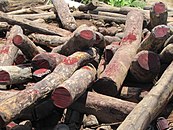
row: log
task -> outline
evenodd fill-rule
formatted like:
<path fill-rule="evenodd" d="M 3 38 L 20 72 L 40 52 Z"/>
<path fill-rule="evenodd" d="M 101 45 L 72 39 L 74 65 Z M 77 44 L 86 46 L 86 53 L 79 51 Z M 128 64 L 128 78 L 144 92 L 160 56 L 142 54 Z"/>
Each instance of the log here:
<path fill-rule="evenodd" d="M 167 104 L 172 96 L 173 94 L 173 81 L 172 77 L 173 73 L 172 66 L 173 66 L 173 62 L 172 62 L 167 69 L 166 69 L 161 77 L 153 87 L 150 91 L 137 105 L 118 128 L 117 130 L 145 130 L 148 126 L 161 112 Z"/>
<path fill-rule="evenodd" d="M 34 76 L 32 77 L 36 80 L 34 81 L 39 81 L 46 77 L 46 76 L 52 72 L 50 69 L 42 68 L 35 70 L 32 75 Z"/>
<path fill-rule="evenodd" d="M 44 79 L 36 83 L 33 88 L 27 88 L 18 93 L 18 94 L 11 97 L 2 102 L 0 102 L 0 128 L 2 128 L 5 124 L 9 122 L 13 119 L 24 109 L 32 104 L 39 99 L 44 97 L 54 89 L 60 84 L 64 81 L 71 77 L 71 76 L 75 71 L 78 68 L 92 60 L 93 60 L 96 55 L 96 51 L 94 48 L 90 48 L 92 49 L 89 49 L 84 52 L 76 52 L 63 60 L 54 70 L 51 74 L 47 75 Z M 9 107 L 9 106 L 13 106 L 14 107 Z"/>
<path fill-rule="evenodd" d="M 0 21 L 3 22 L 7 22 L 12 25 L 16 25 L 15 24 L 20 26 L 31 31 L 32 32 L 36 32 L 46 34 L 57 35 L 64 36 L 68 36 L 72 33 L 68 31 L 54 26 L 44 23 L 39 23 L 39 24 L 26 19 L 16 19 L 16 18 L 2 12 L 0 12 Z"/>
<path fill-rule="evenodd" d="M 20 65 L 21 66 L 0 66 L 0 84 L 2 85 L 6 85 L 17 84 L 24 83 L 32 79 L 32 72 L 31 67 L 28 67 Z"/>
<path fill-rule="evenodd" d="M 93 46 L 98 48 L 102 50 L 105 48 L 106 44 L 104 37 L 101 33 L 97 32 L 95 32 L 96 36 L 96 41 L 95 41 Z"/>
<path fill-rule="evenodd" d="M 119 37 L 115 36 L 106 36 L 108 35 L 104 36 L 106 46 L 111 44 L 113 42 L 120 42 L 121 40 Z"/>
<path fill-rule="evenodd" d="M 160 70 L 161 63 L 160 62 L 159 55 L 153 52 L 149 51 L 140 51 L 134 58 L 130 67 L 130 72 L 138 82 L 142 82 L 145 83 L 149 82 L 153 82 L 156 77 L 159 74 Z"/>
<path fill-rule="evenodd" d="M 24 54 L 19 50 L 17 54 L 16 53 L 16 58 L 14 59 L 14 63 L 12 64 L 16 65 L 25 64 L 23 63 L 27 62 L 27 60 Z"/>
<path fill-rule="evenodd" d="M 68 30 L 73 31 L 77 28 L 76 22 L 72 14 L 71 13 L 67 4 L 65 1 L 66 0 L 52 0 L 52 2 L 60 19 L 62 24 L 64 28 Z"/>
<path fill-rule="evenodd" d="M 60 108 L 66 108 L 68 107 L 82 95 L 95 79 L 96 73 L 96 69 L 91 65 L 87 65 L 76 71 L 69 79 L 65 81 L 56 88 L 53 92 L 51 97 L 55 105 Z"/>
<path fill-rule="evenodd" d="M 42 53 L 38 54 L 32 59 L 31 63 L 33 70 L 42 69 L 40 68 L 49 69 L 51 71 L 53 71 L 58 64 L 66 57 L 57 53 L 51 53 L 45 52 L 47 53 Z"/>
<path fill-rule="evenodd" d="M 123 121 L 127 115 L 131 112 L 136 105 L 136 103 L 134 103 L 123 100 L 120 99 L 107 96 L 93 92 L 88 92 L 86 97 L 79 98 L 79 100 L 70 106 L 73 109 L 82 113 L 91 114 L 95 115 L 100 122 L 104 122 L 111 123 L 119 121 Z"/>
<path fill-rule="evenodd" d="M 152 51 L 158 53 L 160 52 L 158 51 L 161 51 L 165 42 L 169 36 L 170 34 L 170 30 L 168 26 L 164 25 L 159 25 L 154 28 L 152 30 L 149 36 L 143 40 L 143 41 L 138 49 L 138 52 L 143 50 L 147 50 Z"/>
<path fill-rule="evenodd" d="M 40 34 L 33 33 L 27 37 L 31 38 L 29 39 L 32 39 L 33 42 L 39 45 L 49 46 L 50 47 L 54 47 L 59 46 L 63 44 L 67 41 L 68 41 L 70 37 L 63 37 L 50 35 Z"/>
<path fill-rule="evenodd" d="M 13 40 L 13 44 L 19 48 L 26 57 L 28 60 L 32 60 L 32 58 L 38 54 L 39 54 L 39 51 L 36 45 L 26 36 L 21 34 L 16 34 L 18 35 L 14 36 Z"/>
<path fill-rule="evenodd" d="M 156 2 L 152 7 L 150 11 L 150 25 L 152 30 L 155 26 L 160 25 L 167 25 L 167 20 L 168 14 L 166 5 L 162 2 Z"/>
<path fill-rule="evenodd" d="M 118 31 L 118 27 L 117 27 L 111 26 L 113 27 L 100 27 L 99 26 L 98 31 L 104 35 L 115 36 L 115 35 Z"/>
<path fill-rule="evenodd" d="M 9 30 L 10 29 L 10 25 L 6 22 L 0 22 L 0 31 Z"/>
<path fill-rule="evenodd" d="M 170 64 L 172 62 L 173 58 L 173 44 L 168 44 L 161 52 L 159 55 L 161 63 Z"/>
<path fill-rule="evenodd" d="M 140 12 L 135 11 L 131 11 L 127 16 L 127 18 L 125 32 L 125 36 L 120 43 L 121 47 L 118 49 L 109 63 L 106 67 L 104 71 L 100 76 L 100 77 L 97 81 L 94 86 L 94 89 L 96 92 L 111 96 L 115 96 L 120 89 L 123 82 L 126 76 L 131 63 L 133 59 L 136 54 L 137 49 L 140 44 L 142 34 L 143 16 Z"/>

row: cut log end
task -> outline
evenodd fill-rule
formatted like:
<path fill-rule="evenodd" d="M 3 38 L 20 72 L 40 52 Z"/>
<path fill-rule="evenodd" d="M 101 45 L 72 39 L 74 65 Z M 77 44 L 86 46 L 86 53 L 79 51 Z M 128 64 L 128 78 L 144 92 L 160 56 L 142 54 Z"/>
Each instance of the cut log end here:
<path fill-rule="evenodd" d="M 169 34 L 170 29 L 165 25 L 158 25 L 160 26 L 156 26 L 153 30 L 153 34 L 154 34 L 156 38 L 161 38 Z"/>
<path fill-rule="evenodd" d="M 48 69 L 43 68 L 39 69 L 35 71 L 34 70 L 33 76 L 35 77 L 39 77 L 37 78 L 43 77 L 50 73 L 51 71 Z"/>
<path fill-rule="evenodd" d="M 10 81 L 10 77 L 9 73 L 3 70 L 1 71 L 0 72 L 0 83 L 3 83 L 1 84 L 5 83 L 9 83 Z"/>
<path fill-rule="evenodd" d="M 44 68 L 49 69 L 50 67 L 49 62 L 45 59 L 38 59 L 40 60 L 37 59 L 32 61 L 32 66 L 35 68 L 39 68 L 37 69 L 41 68 Z"/>
<path fill-rule="evenodd" d="M 13 42 L 15 45 L 19 45 L 22 44 L 23 40 L 22 36 L 18 35 L 17 35 L 13 38 Z"/>
<path fill-rule="evenodd" d="M 82 30 L 80 33 L 80 37 L 82 37 L 84 39 L 88 40 L 92 40 L 94 37 L 94 33 L 92 31 L 88 30 Z"/>
<path fill-rule="evenodd" d="M 163 13 L 166 12 L 167 9 L 164 3 L 162 2 L 159 2 L 155 3 L 153 7 L 153 11 L 158 15 Z"/>
<path fill-rule="evenodd" d="M 66 108 L 71 105 L 72 101 L 72 99 L 71 95 L 67 89 L 63 87 L 59 87 L 57 88 L 56 88 L 52 94 L 52 98 L 54 102 L 55 106 L 59 107 L 60 108 Z"/>

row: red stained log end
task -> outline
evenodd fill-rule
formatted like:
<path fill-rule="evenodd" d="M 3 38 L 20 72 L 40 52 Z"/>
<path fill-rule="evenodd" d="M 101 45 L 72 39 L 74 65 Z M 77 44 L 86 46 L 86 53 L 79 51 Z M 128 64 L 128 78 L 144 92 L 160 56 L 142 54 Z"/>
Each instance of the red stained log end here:
<path fill-rule="evenodd" d="M 84 39 L 88 40 L 92 40 L 94 37 L 94 33 L 90 30 L 82 30 L 80 33 L 80 37 L 82 37 Z"/>
<path fill-rule="evenodd" d="M 33 76 L 38 77 L 43 77 L 47 75 L 51 72 L 49 69 L 42 68 L 40 69 L 39 69 L 33 72 Z"/>
<path fill-rule="evenodd" d="M 164 13 L 167 9 L 164 3 L 162 2 L 158 2 L 156 3 L 155 3 L 153 7 L 153 11 L 158 15 Z"/>
<path fill-rule="evenodd" d="M 10 77 L 9 73 L 3 70 L 1 70 L 0 73 L 0 83 L 4 84 L 5 82 L 5 84 L 10 82 Z"/>
<path fill-rule="evenodd" d="M 60 108 L 66 108 L 72 104 L 72 99 L 71 95 L 67 89 L 63 87 L 59 87 L 57 88 L 53 91 L 53 92 L 51 97 L 54 102 L 55 105 Z"/>
<path fill-rule="evenodd" d="M 156 38 L 161 38 L 169 34 L 170 30 L 166 25 L 158 25 L 160 26 L 156 26 L 153 30 L 153 32 Z"/>
<path fill-rule="evenodd" d="M 16 35 L 15 37 L 14 35 L 13 42 L 15 45 L 21 45 L 23 41 L 23 40 L 22 36 L 18 35 Z"/>

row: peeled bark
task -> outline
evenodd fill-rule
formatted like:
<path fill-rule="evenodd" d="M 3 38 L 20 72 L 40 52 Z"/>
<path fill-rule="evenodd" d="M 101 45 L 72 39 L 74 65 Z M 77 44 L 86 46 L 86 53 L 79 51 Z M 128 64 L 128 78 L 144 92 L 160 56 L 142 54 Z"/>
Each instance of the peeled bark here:
<path fill-rule="evenodd" d="M 52 0 L 52 2 L 56 10 L 59 17 L 64 28 L 70 30 L 70 31 L 74 31 L 77 27 L 76 22 L 74 18 L 69 9 L 68 4 L 64 1 L 66 0 Z"/>
<path fill-rule="evenodd" d="M 125 36 L 122 40 L 120 44 L 121 46 L 116 52 L 113 57 L 109 63 L 106 67 L 104 71 L 100 76 L 100 77 L 97 81 L 94 86 L 94 90 L 99 93 L 105 94 L 111 96 L 115 96 L 120 89 L 123 82 L 126 76 L 131 63 L 133 59 L 140 44 L 141 40 L 142 31 L 143 19 L 143 15 L 139 12 L 135 11 L 131 11 L 127 16 L 126 26 L 125 31 Z"/>
<path fill-rule="evenodd" d="M 99 121 L 104 122 L 112 123 L 116 122 L 123 121 L 127 115 L 131 112 L 136 105 L 136 103 L 134 103 L 130 102 L 115 98 L 107 96 L 93 92 L 88 92 L 86 96 L 88 97 L 83 97 L 81 98 L 73 104 L 71 105 L 72 109 L 76 110 L 82 113 L 91 114 L 95 115 Z"/>
<path fill-rule="evenodd" d="M 148 126 L 162 111 L 169 101 L 173 94 L 173 81 L 172 74 L 173 76 L 173 71 L 172 66 L 173 68 L 173 62 L 172 62 L 167 69 L 166 69 L 161 77 L 153 87 L 150 91 L 143 99 L 140 103 L 137 104 L 137 105 L 118 128 L 117 130 L 145 130 Z"/>
<path fill-rule="evenodd" d="M 52 94 L 52 98 L 53 100 L 55 105 L 60 108 L 66 108 L 68 107 L 76 100 L 82 95 L 95 79 L 96 73 L 95 67 L 87 65 L 89 66 L 85 66 L 75 72 L 69 79 L 65 81 L 61 84 L 54 90 Z"/>

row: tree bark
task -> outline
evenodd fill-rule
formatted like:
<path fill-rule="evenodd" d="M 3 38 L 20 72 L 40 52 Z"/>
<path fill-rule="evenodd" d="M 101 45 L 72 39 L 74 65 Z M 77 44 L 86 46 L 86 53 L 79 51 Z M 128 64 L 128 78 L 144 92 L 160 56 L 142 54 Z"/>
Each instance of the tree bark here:
<path fill-rule="evenodd" d="M 172 96 L 173 94 L 173 81 L 172 77 L 173 73 L 172 67 L 173 65 L 173 61 L 169 66 L 164 72 L 160 79 L 159 79 L 155 85 L 150 91 L 143 99 L 140 103 L 137 104 L 137 105 L 118 128 L 117 130 L 145 130 L 148 126 L 160 113 L 164 108 Z"/>
<path fill-rule="evenodd" d="M 143 17 L 142 13 L 135 11 L 131 11 L 127 16 L 127 18 L 125 32 L 125 36 L 122 40 L 120 44 L 121 46 L 116 52 L 113 57 L 109 63 L 106 67 L 104 71 L 100 76 L 100 77 L 94 85 L 94 90 L 99 93 L 105 94 L 111 96 L 115 96 L 120 89 L 123 82 L 126 76 L 131 63 L 133 59 L 140 44 L 141 40 L 142 31 L 143 21 Z"/>

